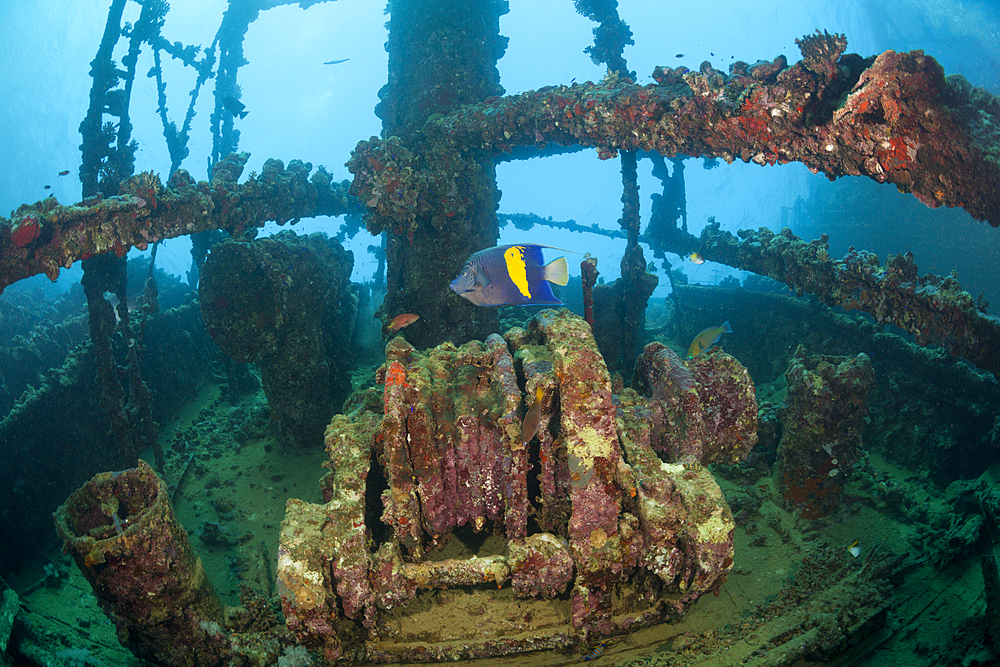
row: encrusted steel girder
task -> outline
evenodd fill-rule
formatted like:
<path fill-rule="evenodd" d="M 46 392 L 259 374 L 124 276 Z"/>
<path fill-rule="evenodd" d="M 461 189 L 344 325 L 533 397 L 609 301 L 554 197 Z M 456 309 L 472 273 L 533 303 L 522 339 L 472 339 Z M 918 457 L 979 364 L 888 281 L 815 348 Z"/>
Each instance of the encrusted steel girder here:
<path fill-rule="evenodd" d="M 9 220 L 0 217 L 0 291 L 14 282 L 42 272 L 55 281 L 61 268 L 68 268 L 76 261 L 107 252 L 123 255 L 133 246 L 144 250 L 151 242 L 219 228 L 238 235 L 246 228 L 263 226 L 267 221 L 296 222 L 301 218 L 325 215 L 334 216 L 361 212 L 347 193 L 348 183 L 332 183 L 330 175 L 321 167 L 310 176 L 312 164 L 293 159 L 286 169 L 280 160 L 270 159 L 265 162 L 260 177 L 252 173 L 243 184 L 236 183 L 250 154 L 242 153 L 228 156 L 214 167 L 212 182 L 196 181 L 184 170 L 175 171 L 164 188 L 156 174 L 145 172 L 126 181 L 119 196 L 107 198 L 92 197 L 72 206 L 60 205 L 53 196 L 31 205 L 22 205 Z"/>
<path fill-rule="evenodd" d="M 919 345 L 939 344 L 949 353 L 963 357 L 1000 378 L 1000 320 L 987 315 L 954 276 L 919 275 L 912 253 L 890 256 L 883 267 L 876 254 L 852 249 L 843 259 L 833 260 L 827 252 L 826 237 L 808 243 L 799 239 L 787 227 L 777 234 L 765 228 L 739 231 L 739 238 L 721 230 L 718 222 L 711 222 L 703 231 L 698 249 L 707 259 L 773 278 L 798 291 L 813 294 L 829 306 L 841 306 L 847 310 L 858 309 L 875 317 L 878 322 L 891 324 L 908 332 Z"/>
<path fill-rule="evenodd" d="M 844 53 L 846 37 L 818 32 L 797 41 L 804 58 L 790 67 L 784 56 L 754 64 L 735 62 L 726 75 L 705 62 L 698 71 L 657 67 L 652 74 L 658 83 L 642 86 L 610 74 L 601 82 L 548 87 L 512 96 L 493 98 L 429 120 L 408 146 L 393 138 L 360 143 L 353 158 L 355 179 L 352 191 L 367 205 L 372 218 L 405 222 L 420 212 L 443 224 L 461 210 L 470 185 L 457 175 L 423 166 L 448 162 L 426 157 L 451 150 L 483 150 L 498 156 L 523 146 L 541 148 L 551 144 L 596 147 L 601 158 L 614 157 L 618 150 L 644 149 L 669 156 L 716 157 L 768 165 L 798 161 L 832 179 L 846 175 L 862 175 L 912 193 L 929 206 L 960 206 L 976 218 L 1000 226 L 1000 100 L 955 75 L 946 79 L 941 65 L 921 51 L 899 53 L 888 51 L 870 59 Z M 428 195 L 430 190 L 451 193 L 446 202 Z M 382 196 L 401 187 L 407 197 Z"/>

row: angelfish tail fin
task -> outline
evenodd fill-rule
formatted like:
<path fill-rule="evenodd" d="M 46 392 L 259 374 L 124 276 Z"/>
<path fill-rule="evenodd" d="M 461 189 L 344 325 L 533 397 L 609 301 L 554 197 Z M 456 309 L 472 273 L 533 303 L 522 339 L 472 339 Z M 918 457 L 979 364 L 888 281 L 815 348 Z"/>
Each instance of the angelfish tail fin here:
<path fill-rule="evenodd" d="M 559 257 L 543 267 L 544 271 L 543 275 L 544 279 L 552 283 L 562 286 L 567 285 L 569 279 L 567 262 L 564 257 Z"/>

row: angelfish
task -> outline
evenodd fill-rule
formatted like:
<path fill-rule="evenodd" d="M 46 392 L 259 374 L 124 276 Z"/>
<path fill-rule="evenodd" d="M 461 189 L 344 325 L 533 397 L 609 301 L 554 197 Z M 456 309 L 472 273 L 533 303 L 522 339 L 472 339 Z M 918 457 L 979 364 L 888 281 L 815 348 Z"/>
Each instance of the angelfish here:
<path fill-rule="evenodd" d="M 728 321 L 719 326 L 706 328 L 698 334 L 689 346 L 687 355 L 689 359 L 699 355 L 717 342 L 723 333 L 732 333 L 733 331 Z"/>
<path fill-rule="evenodd" d="M 227 110 L 235 117 L 242 119 L 246 117 L 248 113 L 244 104 L 234 97 L 230 96 L 222 97 L 222 105 Z"/>
<path fill-rule="evenodd" d="M 522 421 L 521 436 L 522 444 L 526 446 L 537 433 L 540 425 L 541 415 L 541 404 L 543 396 L 543 390 L 540 384 L 536 386 L 534 401 L 528 409 Z"/>
<path fill-rule="evenodd" d="M 565 258 L 561 256 L 548 264 L 543 265 L 542 248 L 549 247 L 536 244 L 517 244 L 519 245 L 495 246 L 475 253 L 468 258 L 461 274 L 450 283 L 450 287 L 454 292 L 477 306 L 490 307 L 509 305 L 562 305 L 561 301 L 554 296 L 549 283 L 565 286 L 568 282 L 568 270 Z"/>

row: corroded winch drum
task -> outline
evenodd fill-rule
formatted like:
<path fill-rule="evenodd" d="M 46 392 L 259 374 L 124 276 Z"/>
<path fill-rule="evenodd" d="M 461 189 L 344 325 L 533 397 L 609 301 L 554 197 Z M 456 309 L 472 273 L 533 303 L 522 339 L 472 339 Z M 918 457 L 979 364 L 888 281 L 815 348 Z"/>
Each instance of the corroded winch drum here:
<path fill-rule="evenodd" d="M 613 395 L 611 380 L 586 322 L 566 311 L 544 311 L 523 329 L 456 347 L 447 343 L 421 354 L 399 337 L 387 344 L 385 365 L 379 370 L 381 412 L 371 407 L 335 417 L 325 435 L 331 473 L 324 479 L 324 505 L 289 500 L 280 538 L 278 580 L 286 622 L 300 642 L 316 650 L 330 665 L 342 659 L 381 662 L 452 660 L 569 646 L 679 617 L 700 594 L 719 589 L 732 565 L 733 520 L 720 489 L 702 463 L 742 459 L 756 441 L 756 400 L 747 371 L 721 350 L 687 363 L 663 345 L 649 345 L 635 369 L 648 399 L 629 389 Z M 521 442 L 522 388 L 531 396 L 542 387 L 542 420 L 537 440 Z"/>

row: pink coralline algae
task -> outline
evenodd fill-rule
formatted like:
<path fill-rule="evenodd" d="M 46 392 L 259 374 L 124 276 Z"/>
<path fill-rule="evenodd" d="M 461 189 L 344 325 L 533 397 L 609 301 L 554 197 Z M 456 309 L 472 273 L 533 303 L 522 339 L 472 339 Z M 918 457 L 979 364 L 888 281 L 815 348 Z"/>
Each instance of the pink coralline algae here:
<path fill-rule="evenodd" d="M 757 407 L 753 385 L 748 373 L 734 358 L 724 353 L 698 357 L 688 363 L 683 362 L 670 348 L 658 343 L 648 344 L 636 365 L 636 378 L 648 388 L 651 397 L 648 402 L 651 422 L 654 426 L 651 443 L 654 450 L 664 453 L 672 461 L 711 463 L 716 462 L 732 463 L 743 459 L 756 443 Z"/>
<path fill-rule="evenodd" d="M 422 353 L 397 336 L 386 347 L 386 363 L 376 376 L 383 389 L 362 401 L 369 408 L 336 416 L 325 434 L 331 472 L 323 479 L 323 505 L 290 500 L 282 527 L 278 574 L 286 623 L 298 640 L 333 662 L 340 659 L 399 662 L 472 658 L 567 646 L 679 617 L 702 593 L 719 590 L 733 562 L 733 520 L 718 485 L 702 464 L 712 460 L 739 460 L 755 440 L 754 396 L 743 368 L 719 350 L 685 370 L 666 371 L 666 363 L 685 363 L 654 346 L 645 356 L 644 398 L 631 388 L 617 396 L 587 323 L 567 311 L 543 311 L 528 327 L 456 347 L 448 342 Z M 542 419 L 537 438 L 526 445 L 520 440 L 520 421 L 536 387 L 542 390 Z M 412 619 L 433 604 L 436 626 L 415 631 Z M 679 410 L 690 423 L 695 446 L 683 449 Z"/>
<path fill-rule="evenodd" d="M 141 458 L 135 469 L 98 474 L 70 496 L 54 515 L 57 532 L 89 583 L 102 608 L 115 625 L 120 642 L 139 657 L 167 667 L 208 666 L 227 664 L 232 656 L 224 627 L 225 611 L 206 575 L 201 559 L 192 549 L 185 531 L 176 518 L 166 485 Z"/>
<path fill-rule="evenodd" d="M 38 216 L 33 213 L 28 213 L 19 220 L 17 226 L 12 233 L 12 242 L 18 248 L 22 248 L 37 239 L 40 233 L 40 226 Z"/>

